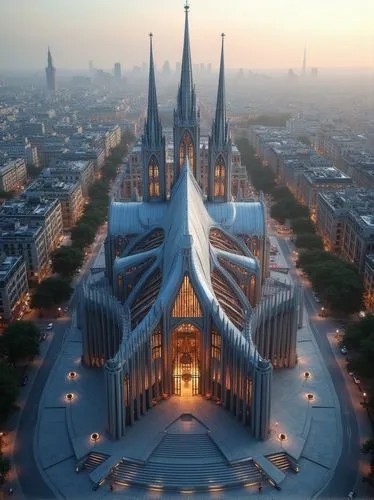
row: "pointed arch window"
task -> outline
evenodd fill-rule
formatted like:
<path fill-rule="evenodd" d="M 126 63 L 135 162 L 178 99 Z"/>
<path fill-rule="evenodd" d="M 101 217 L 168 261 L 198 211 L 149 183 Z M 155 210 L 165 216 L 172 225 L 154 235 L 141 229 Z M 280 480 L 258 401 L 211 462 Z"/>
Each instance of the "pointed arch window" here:
<path fill-rule="evenodd" d="M 189 161 L 190 168 L 192 171 L 194 176 L 196 177 L 195 167 L 194 160 L 194 151 L 193 142 L 190 133 L 186 130 L 183 135 L 180 145 L 179 153 L 180 161 L 180 169 L 183 167 L 185 155 L 185 148 L 187 148 L 187 152 Z"/>
<path fill-rule="evenodd" d="M 172 317 L 201 317 L 202 313 L 200 305 L 197 297 L 190 281 L 188 275 L 185 275 L 180 289 L 176 298 L 172 312 Z"/>
<path fill-rule="evenodd" d="M 160 194 L 160 184 L 159 171 L 159 167 L 154 157 L 152 157 L 149 163 L 148 168 L 148 176 L 149 196 L 152 198 L 158 197 Z"/>
<path fill-rule="evenodd" d="M 225 163 L 221 155 L 217 160 L 215 165 L 214 176 L 214 196 L 217 198 L 224 198 L 225 196 L 226 173 Z"/>

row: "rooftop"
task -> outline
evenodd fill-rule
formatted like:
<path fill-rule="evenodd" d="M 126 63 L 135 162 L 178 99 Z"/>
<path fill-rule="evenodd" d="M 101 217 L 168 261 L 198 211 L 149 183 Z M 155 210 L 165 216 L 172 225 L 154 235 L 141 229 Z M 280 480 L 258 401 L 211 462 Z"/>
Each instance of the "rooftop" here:
<path fill-rule="evenodd" d="M 344 173 L 338 169 L 334 167 L 315 167 L 308 170 L 304 175 L 309 181 L 313 183 L 317 183 L 325 181 L 332 181 L 337 180 L 341 181 L 343 180 L 347 182 L 351 181 L 351 178 Z"/>
<path fill-rule="evenodd" d="M 17 263 L 23 258 L 19 256 L 11 256 L 1 257 L 1 254 L 0 256 L 0 283 L 5 280 L 8 275 L 11 274 L 12 270 Z"/>
<path fill-rule="evenodd" d="M 7 217 L 11 217 L 13 218 L 19 216 L 23 217 L 27 216 L 31 217 L 34 216 L 38 217 L 46 215 L 51 208 L 58 203 L 57 200 L 47 200 L 41 199 L 37 200 L 17 199 L 9 200 L 4 202 L 0 209 L 0 218 Z"/>
<path fill-rule="evenodd" d="M 38 192 L 40 191 L 46 193 L 53 191 L 54 195 L 57 192 L 70 192 L 74 190 L 79 185 L 78 181 L 77 183 L 61 181 L 60 179 L 55 178 L 39 177 L 29 186 L 25 192 L 26 195 L 33 192 Z"/>

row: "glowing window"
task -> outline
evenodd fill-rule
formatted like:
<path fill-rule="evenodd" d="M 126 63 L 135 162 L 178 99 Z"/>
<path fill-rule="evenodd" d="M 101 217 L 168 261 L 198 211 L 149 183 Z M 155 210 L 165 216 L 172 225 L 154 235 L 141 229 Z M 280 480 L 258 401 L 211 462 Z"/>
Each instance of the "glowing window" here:
<path fill-rule="evenodd" d="M 191 284 L 189 277 L 185 275 L 180 289 L 176 299 L 174 305 L 172 312 L 172 317 L 198 317 L 202 316 L 201 308 L 198 300 Z"/>
<path fill-rule="evenodd" d="M 148 175 L 149 191 L 149 195 L 151 198 L 154 197 L 158 197 L 160 194 L 159 170 L 159 168 L 156 161 L 154 157 L 152 157 L 149 163 L 148 168 Z"/>
<path fill-rule="evenodd" d="M 161 358 L 162 354 L 162 340 L 161 329 L 159 325 L 153 332 L 152 335 L 152 359 L 156 359 Z"/>
<path fill-rule="evenodd" d="M 214 196 L 218 198 L 223 198 L 225 195 L 225 179 L 226 173 L 225 164 L 223 159 L 221 155 L 217 160 L 215 167 L 214 176 Z"/>
<path fill-rule="evenodd" d="M 179 149 L 180 157 L 180 169 L 183 167 L 185 155 L 185 147 L 187 147 L 187 151 L 190 167 L 192 171 L 194 176 L 196 177 L 195 167 L 194 160 L 194 151 L 192 139 L 190 133 L 186 130 L 183 135 L 182 140 L 180 144 L 180 151 Z"/>
<path fill-rule="evenodd" d="M 211 333 L 212 356 L 212 358 L 219 360 L 221 359 L 221 336 L 217 331 L 215 327 L 213 327 Z"/>

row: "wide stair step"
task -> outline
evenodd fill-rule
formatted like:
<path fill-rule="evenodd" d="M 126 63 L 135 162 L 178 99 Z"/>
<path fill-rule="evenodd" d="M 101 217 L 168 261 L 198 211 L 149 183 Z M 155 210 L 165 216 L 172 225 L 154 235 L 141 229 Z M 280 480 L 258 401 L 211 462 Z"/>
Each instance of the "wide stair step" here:
<path fill-rule="evenodd" d="M 288 455 L 285 453 L 279 452 L 281 453 L 276 453 L 269 455 L 265 457 L 271 462 L 279 469 L 283 472 L 287 472 L 288 470 L 292 468 L 291 465 Z"/>
<path fill-rule="evenodd" d="M 200 463 L 203 462 L 213 462 L 222 461 L 223 455 L 207 433 L 203 434 L 166 434 L 160 443 L 153 452 L 148 460 L 157 461 L 161 460 L 171 462 L 175 460 L 198 459 Z"/>
<path fill-rule="evenodd" d="M 87 455 L 87 456 L 83 464 L 83 469 L 86 471 L 91 472 L 94 470 L 106 460 L 110 456 L 108 455 L 103 453 L 97 452 L 92 452 Z"/>
<path fill-rule="evenodd" d="M 260 471 L 251 460 L 237 464 L 231 465 L 223 461 L 219 463 L 205 464 L 203 468 L 200 464 L 187 463 L 181 464 L 171 463 L 164 463 L 148 462 L 144 465 L 138 464 L 126 459 L 120 462 L 117 467 L 113 469 L 107 480 L 122 485 L 129 485 L 145 487 L 157 487 L 174 490 L 189 489 L 208 490 L 215 487 L 221 488 L 255 484 L 264 479 Z"/>

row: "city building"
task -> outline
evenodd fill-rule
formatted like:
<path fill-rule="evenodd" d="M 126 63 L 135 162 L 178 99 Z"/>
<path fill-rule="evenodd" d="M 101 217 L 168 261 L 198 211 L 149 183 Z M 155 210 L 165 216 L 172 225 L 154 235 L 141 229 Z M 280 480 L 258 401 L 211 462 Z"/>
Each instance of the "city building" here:
<path fill-rule="evenodd" d="M 24 197 L 29 200 L 38 199 L 57 199 L 61 204 L 63 224 L 63 230 L 70 230 L 75 224 L 82 214 L 84 201 L 81 186 L 79 182 L 66 182 L 55 178 L 43 177 L 39 177 L 25 190 Z"/>
<path fill-rule="evenodd" d="M 50 178 L 50 177 L 59 179 L 63 181 L 74 183 L 80 183 L 83 196 L 87 196 L 89 187 L 92 185 L 95 179 L 95 163 L 91 161 L 58 160 L 46 169 L 45 167 L 41 173 L 41 177 Z"/>
<path fill-rule="evenodd" d="M 7 256 L 3 253 L 0 253 L 0 326 L 2 326 L 6 323 L 16 319 L 19 313 L 22 313 L 26 305 L 28 294 L 28 283 L 25 263 L 23 257 L 11 256 Z"/>
<path fill-rule="evenodd" d="M 299 193 L 298 200 L 310 209 L 311 216 L 314 221 L 316 218 L 316 205 L 317 195 L 323 191 L 340 190 L 352 185 L 352 179 L 336 168 L 331 166 L 318 166 L 304 171 L 300 178 Z M 324 158 L 318 157 L 321 161 L 325 160 Z"/>
<path fill-rule="evenodd" d="M 365 298 L 364 296 L 365 304 L 366 308 L 369 312 L 374 313 L 374 253 L 366 254 L 365 261 L 363 278 L 365 293 Z"/>
<path fill-rule="evenodd" d="M 26 182 L 27 178 L 26 163 L 24 159 L 19 158 L 19 159 L 9 161 L 5 164 L 0 166 L 0 190 L 5 191 L 18 191 L 22 189 Z"/>
<path fill-rule="evenodd" d="M 340 256 L 344 259 L 356 265 L 361 275 L 364 272 L 365 260 L 367 254 L 374 252 L 374 223 L 373 219 L 374 207 L 374 189 L 351 188 L 343 190 L 319 193 L 317 197 L 316 220 L 316 225 L 317 229 L 324 241 L 325 248 Z"/>
<path fill-rule="evenodd" d="M 46 79 L 47 89 L 52 92 L 56 91 L 56 70 L 53 64 L 50 48 L 48 46 L 48 53 L 47 66 L 45 70 L 46 74 Z"/>
<path fill-rule="evenodd" d="M 18 138 L 16 139 L 11 139 L 0 141 L 0 152 L 5 154 L 11 159 L 17 159 L 22 158 L 28 163 L 39 167 L 39 157 L 38 148 L 30 143 L 30 141 L 26 138 Z"/>
<path fill-rule="evenodd" d="M 105 404 L 108 436 L 116 440 L 123 438 L 128 427 L 136 424 L 158 401 L 175 397 L 203 396 L 211 401 L 212 412 L 225 408 L 259 440 L 269 436 L 272 369 L 291 368 L 296 365 L 296 334 L 299 323 L 301 289 L 268 277 L 268 241 L 265 203 L 262 197 L 252 201 L 232 201 L 232 147 L 226 115 L 223 35 L 215 117 L 208 143 L 209 164 L 206 196 L 201 186 L 200 133 L 199 113 L 192 74 L 188 19 L 189 8 L 186 4 L 184 41 L 180 81 L 174 115 L 173 184 L 168 197 L 166 181 L 166 143 L 158 113 L 151 34 L 147 117 L 141 142 L 142 198 L 138 201 L 111 203 L 105 248 L 105 273 L 91 273 L 79 288 L 77 319 L 83 342 L 83 364 L 93 368 L 103 368 L 105 394 L 98 395 L 97 404 Z M 112 464 L 102 464 L 100 476 L 106 478 L 112 471 Z"/>
<path fill-rule="evenodd" d="M 0 221 L 11 221 L 19 224 L 23 226 L 35 227 L 42 226 L 44 229 L 45 245 L 49 254 L 56 249 L 63 236 L 63 226 L 61 204 L 58 199 L 52 199 L 48 200 L 41 198 L 27 199 L 21 196 L 21 198 L 5 201 L 0 207 Z"/>
<path fill-rule="evenodd" d="M 2 219 L 0 222 L 0 251 L 10 256 L 22 256 L 26 265 L 27 273 L 29 280 L 34 281 L 40 281 L 46 276 L 50 269 L 49 254 L 47 250 L 45 234 L 43 226 L 37 226 L 33 227 L 25 224 L 23 225 L 17 221 Z"/>
<path fill-rule="evenodd" d="M 114 65 L 114 76 L 117 81 L 120 81 L 122 77 L 121 63 L 117 62 Z"/>

